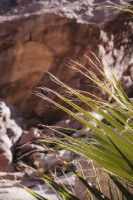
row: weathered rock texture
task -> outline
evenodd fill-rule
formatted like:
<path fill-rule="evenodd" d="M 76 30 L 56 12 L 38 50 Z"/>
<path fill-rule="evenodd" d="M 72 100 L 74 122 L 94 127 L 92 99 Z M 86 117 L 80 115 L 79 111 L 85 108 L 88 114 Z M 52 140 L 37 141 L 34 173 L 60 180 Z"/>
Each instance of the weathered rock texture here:
<path fill-rule="evenodd" d="M 114 73 L 122 82 L 122 84 L 128 94 L 132 96 L 133 94 L 133 86 L 132 82 L 131 77 L 133 77 L 133 20 L 132 20 L 130 15 L 126 13 L 122 13 L 113 21 L 113 25 L 112 26 L 112 22 L 109 22 L 101 32 L 101 40 L 102 40 L 99 46 L 99 54 L 102 58 L 102 62 L 105 69 L 106 74 L 111 74 L 108 67 L 110 67 Z"/>
<path fill-rule="evenodd" d="M 0 101 L 0 162 L 0 171 L 9 171 L 13 170 L 13 153 L 16 143 L 19 139 L 21 137 L 22 133 L 23 132 L 21 127 L 17 124 L 17 120 L 16 122 L 14 117 L 13 119 L 12 117 L 10 108 L 6 105 L 4 101 Z"/>
<path fill-rule="evenodd" d="M 5 22 L 0 25 L 1 31 L 1 36 L 0 47 L 1 51 L 0 62 L 0 70 L 1 74 L 0 91 L 1 96 L 7 99 L 12 103 L 20 107 L 22 111 L 25 111 L 29 113 L 34 113 L 40 117 L 47 115 L 47 117 L 51 117 L 53 114 L 51 109 L 43 104 L 42 106 L 42 101 L 32 95 L 32 88 L 35 88 L 38 84 L 47 86 L 52 85 L 52 87 L 56 87 L 49 79 L 45 74 L 44 70 L 47 70 L 54 74 L 66 82 L 70 82 L 75 85 L 78 85 L 79 79 L 75 72 L 71 71 L 66 65 L 70 58 L 74 60 L 78 59 L 82 62 L 84 54 L 88 54 L 89 50 L 95 51 L 97 43 L 97 39 L 100 35 L 98 28 L 91 25 L 87 25 L 79 24 L 74 20 L 69 19 L 52 14 L 45 14 L 43 15 L 35 16 L 31 16 L 27 18 L 23 18 L 9 22 Z M 83 82 L 82 80 L 79 82 Z M 80 83 L 84 86 L 84 84 Z"/>
<path fill-rule="evenodd" d="M 0 171 L 7 172 L 16 170 L 17 162 L 20 161 L 20 156 L 23 157 L 25 153 L 29 153 L 36 150 L 44 152 L 44 148 L 40 146 L 35 144 L 31 144 L 32 141 L 36 139 L 41 136 L 40 135 L 38 129 L 34 128 L 30 128 L 29 130 L 25 130 L 25 128 L 27 128 L 22 116 L 14 106 L 10 105 L 5 102 L 1 100 L 0 101 Z M 32 160 L 31 160 L 30 164 L 34 164 L 33 163 L 36 159 Z M 26 145 L 23 147 L 21 146 Z"/>
<path fill-rule="evenodd" d="M 46 122 L 58 120 L 62 115 L 58 110 L 32 94 L 35 87 L 39 85 L 47 86 L 55 90 L 60 91 L 60 87 L 51 82 L 51 81 L 44 71 L 49 71 L 65 82 L 80 89 L 87 90 L 91 92 L 98 93 L 90 82 L 85 80 L 82 76 L 68 68 L 67 65 L 70 59 L 77 60 L 89 68 L 88 62 L 84 57 L 84 55 L 89 55 L 89 50 L 93 51 L 98 56 L 100 52 L 102 62 L 104 66 L 121 66 L 122 69 L 126 64 L 126 69 L 132 66 L 131 56 L 132 54 L 132 48 L 133 28 L 131 14 L 109 15 L 107 11 L 103 11 L 103 6 L 109 2 L 93 0 L 87 1 L 69 1 L 64 0 L 62 1 L 18 1 L 18 6 L 9 8 L 5 11 L 5 15 L 0 17 L 1 20 L 0 25 L 0 93 L 1 97 L 5 98 L 10 102 L 17 106 L 25 113 L 28 118 L 35 118 L 35 123 L 37 123 L 36 119 L 42 119 Z M 115 3 L 119 1 L 111 1 Z M 115 21 L 108 22 L 113 19 Z"/>

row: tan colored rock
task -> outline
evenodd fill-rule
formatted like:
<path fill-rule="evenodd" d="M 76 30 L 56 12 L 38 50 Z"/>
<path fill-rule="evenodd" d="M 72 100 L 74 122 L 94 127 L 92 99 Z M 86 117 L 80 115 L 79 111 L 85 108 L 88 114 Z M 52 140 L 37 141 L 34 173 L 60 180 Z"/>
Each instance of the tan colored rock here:
<path fill-rule="evenodd" d="M 54 14 L 45 14 L 41 15 L 30 16 L 26 18 L 17 19 L 12 22 L 14 23 L 8 21 L 0 24 L 0 35 L 3 37 L 0 40 L 0 50 L 7 45 L 9 46 L 1 52 L 0 59 L 0 67 L 1 77 L 0 86 L 1 84 L 0 92 L 1 96 L 7 99 L 12 103 L 18 106 L 25 113 L 30 116 L 33 111 L 37 116 L 42 117 L 48 114 L 48 118 L 55 113 L 53 109 L 53 111 L 48 109 L 47 104 L 43 103 L 40 99 L 35 97 L 32 93 L 33 89 L 38 85 L 42 85 L 59 88 L 55 84 L 50 81 L 48 77 L 45 73 L 45 69 L 46 70 L 50 71 L 60 78 L 66 82 L 70 82 L 75 85 L 79 82 L 77 75 L 77 73 L 69 69 L 65 64 L 71 59 L 78 59 L 82 62 L 88 63 L 82 58 L 84 54 L 88 54 L 89 49 L 94 50 L 97 45 L 100 32 L 98 28 L 92 25 L 87 25 L 79 24 L 75 21 L 67 18 L 58 16 Z M 91 44 L 89 42 L 91 38 Z"/>
<path fill-rule="evenodd" d="M 58 166 L 62 165 L 64 164 L 60 161 L 65 161 L 70 162 L 72 161 L 74 156 L 72 152 L 68 150 L 60 150 L 60 151 L 52 153 L 44 154 L 45 153 L 36 152 L 32 154 L 29 158 L 30 163 L 34 163 L 33 164 L 36 169 L 42 169 L 46 172 L 56 168 Z"/>
<path fill-rule="evenodd" d="M 0 171 L 5 171 L 6 172 L 13 171 L 13 167 L 12 162 L 13 157 L 11 152 L 10 149 L 7 148 L 4 144 L 0 144 Z"/>
<path fill-rule="evenodd" d="M 39 130 L 36 128 L 30 128 L 29 131 L 23 131 L 23 133 L 18 143 L 17 142 L 17 146 L 25 145 L 29 143 L 30 142 L 31 142 L 36 139 L 40 137 Z"/>

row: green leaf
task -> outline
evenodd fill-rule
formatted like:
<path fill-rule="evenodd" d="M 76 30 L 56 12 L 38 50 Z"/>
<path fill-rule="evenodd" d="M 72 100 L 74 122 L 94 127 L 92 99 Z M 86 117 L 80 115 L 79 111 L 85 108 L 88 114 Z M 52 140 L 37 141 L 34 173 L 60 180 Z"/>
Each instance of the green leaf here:
<path fill-rule="evenodd" d="M 38 200 L 48 200 L 48 199 L 40 195 L 32 190 L 28 189 L 30 188 L 24 187 L 23 187 L 26 192 L 27 192 Z"/>
<path fill-rule="evenodd" d="M 112 180 L 116 185 L 121 192 L 127 200 L 129 200 L 133 199 L 133 195 L 124 185 L 113 176 L 110 175 L 110 177 Z"/>
<path fill-rule="evenodd" d="M 55 192 L 61 197 L 65 200 L 81 200 L 77 197 L 72 193 L 62 184 L 58 183 L 51 178 L 45 175 L 43 177 L 45 182 L 50 185 Z"/>
<path fill-rule="evenodd" d="M 79 179 L 86 188 L 88 190 L 99 200 L 111 200 L 106 196 L 99 190 L 94 186 L 86 180 L 75 171 L 73 169 L 70 165 L 67 165 L 68 169 L 72 172 L 73 172 L 75 176 Z"/>

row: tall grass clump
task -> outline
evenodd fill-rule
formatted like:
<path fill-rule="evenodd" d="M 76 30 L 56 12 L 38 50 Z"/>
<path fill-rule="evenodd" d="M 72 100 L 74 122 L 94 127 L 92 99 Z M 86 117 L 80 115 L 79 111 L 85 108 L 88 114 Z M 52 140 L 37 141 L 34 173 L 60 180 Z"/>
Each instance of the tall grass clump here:
<path fill-rule="evenodd" d="M 64 137 L 58 138 L 54 138 L 53 142 L 57 144 L 61 147 L 69 149 L 81 155 L 87 159 L 87 160 L 91 160 L 99 164 L 102 168 L 108 174 L 109 178 L 118 188 L 122 192 L 122 197 L 117 198 L 110 194 L 110 197 L 106 197 L 102 192 L 95 187 L 88 183 L 89 182 L 78 173 L 71 168 L 69 164 L 64 163 L 82 183 L 91 194 L 93 199 L 93 196 L 99 199 L 105 199 L 109 200 L 118 199 L 133 199 L 133 194 L 128 190 L 130 189 L 121 183 L 125 181 L 129 184 L 127 185 L 132 185 L 133 179 L 133 104 L 124 91 L 120 83 L 113 74 L 110 78 L 106 76 L 104 72 L 100 68 L 96 68 L 98 73 L 102 79 L 97 77 L 94 73 L 86 68 L 82 65 L 76 62 L 74 62 L 73 68 L 79 72 L 90 80 L 98 87 L 106 93 L 111 101 L 101 99 L 100 97 L 82 92 L 69 86 L 61 81 L 56 77 L 52 74 L 48 73 L 52 81 L 61 86 L 68 93 L 73 96 L 89 108 L 105 119 L 101 121 L 92 114 L 84 109 L 73 101 L 59 93 L 48 88 L 41 87 L 36 90 L 36 95 L 44 100 L 49 102 L 81 122 L 84 126 L 88 127 L 90 131 L 83 133 L 87 135 L 84 139 L 74 138 L 50 127 L 46 127 L 48 128 Z M 52 187 L 62 199 L 77 200 L 80 199 L 77 197 L 63 185 L 58 183 L 48 176 L 44 175 L 43 177 L 44 181 Z M 48 97 L 47 92 L 52 94 L 56 96 L 70 107 L 67 107 L 60 103 L 56 102 Z M 43 197 L 35 196 L 38 199 L 46 199 Z M 83 113 L 82 115 L 78 115 L 77 112 Z"/>
<path fill-rule="evenodd" d="M 94 73 L 94 70 L 89 70 L 82 65 L 76 62 L 72 62 L 72 68 L 76 70 L 93 83 L 97 87 L 101 89 L 108 97 L 106 100 L 99 97 L 93 94 L 90 94 L 71 87 L 61 81 L 52 74 L 48 73 L 52 81 L 59 85 L 69 94 L 65 96 L 51 89 L 43 87 L 38 88 L 35 92 L 37 96 L 59 108 L 82 123 L 82 124 L 90 130 L 83 133 L 87 136 L 84 138 L 74 138 L 63 133 L 56 128 L 45 126 L 63 137 L 54 138 L 53 142 L 57 144 L 62 148 L 66 148 L 71 150 L 84 157 L 89 161 L 91 160 L 98 164 L 107 175 L 109 195 L 103 194 L 102 189 L 102 185 L 97 184 L 96 186 L 90 184 L 88 180 L 82 175 L 71 167 L 69 163 L 63 162 L 67 167 L 85 187 L 88 194 L 88 200 L 98 199 L 99 200 L 125 200 L 123 199 L 132 200 L 133 198 L 132 190 L 133 184 L 133 102 L 126 94 L 123 89 L 119 80 L 112 74 L 112 76 L 108 77 L 101 68 L 98 68 L 94 61 L 89 58 L 89 60 L 95 69 L 97 69 L 97 73 Z M 64 200 L 80 200 L 71 189 L 70 190 L 64 185 L 58 182 L 49 176 L 43 175 L 42 178 L 44 182 L 51 186 L 60 198 Z M 121 5 L 113 4 L 109 7 L 117 9 L 117 11 L 121 11 L 133 13 L 133 6 L 124 2 Z M 38 200 L 47 200 L 47 198 L 41 196 L 27 188 L 24 188 Z M 53 94 L 60 99 L 63 104 L 61 104 L 48 97 L 47 93 Z M 85 108 L 92 110 L 105 120 L 100 120 L 92 114 L 94 112 L 88 112 Z M 117 189 L 117 195 L 112 191 L 112 184 Z M 75 97 L 76 101 L 70 99 L 68 95 Z M 84 107 L 79 106 L 76 102 L 81 102 Z M 93 53 L 97 63 L 101 65 Z M 83 115 L 78 115 L 79 111 Z M 82 135 L 82 130 L 78 132 Z"/>

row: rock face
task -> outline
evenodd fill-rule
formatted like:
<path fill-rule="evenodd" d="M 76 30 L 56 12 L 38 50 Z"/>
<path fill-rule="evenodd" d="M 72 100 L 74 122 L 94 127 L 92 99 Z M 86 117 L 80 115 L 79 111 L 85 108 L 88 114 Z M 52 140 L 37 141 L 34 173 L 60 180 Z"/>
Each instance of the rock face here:
<path fill-rule="evenodd" d="M 106 8 L 103 12 L 103 6 L 110 1 L 100 1 L 100 5 L 98 0 L 80 1 L 75 0 L 73 1 L 66 0 L 60 1 L 43 1 L 39 1 L 17 1 L 15 6 L 8 3 L 9 7 L 0 18 L 0 93 L 1 97 L 16 105 L 29 119 L 32 118 L 32 122 L 37 123 L 37 119 L 43 119 L 43 122 L 53 122 L 61 118 L 63 114 L 57 109 L 32 94 L 36 86 L 46 86 L 58 91 L 61 91 L 60 87 L 51 82 L 45 71 L 51 72 L 65 82 L 79 89 L 86 90 L 100 95 L 100 92 L 96 91 L 91 83 L 86 80 L 76 72 L 67 67 L 70 59 L 77 60 L 89 68 L 88 61 L 84 57 L 84 55 L 89 55 L 90 50 L 96 54 L 101 56 L 101 60 L 104 66 L 121 66 L 121 69 L 126 63 L 126 68 L 130 74 L 129 65 L 131 69 L 132 63 L 131 57 L 132 53 L 132 34 L 133 26 L 130 14 L 108 15 Z M 127 83 L 127 78 L 122 81 Z M 123 73 L 123 68 L 121 71 L 120 77 Z M 112 27 L 117 27 L 117 31 L 116 30 Z M 111 1 L 117 3 L 119 1 Z M 115 21 L 108 22 L 113 19 Z M 129 89 L 132 89 L 131 84 Z"/>
<path fill-rule="evenodd" d="M 30 128 L 29 130 L 25 130 L 26 126 L 26 125 L 22 117 L 16 108 L 12 106 L 1 100 L 0 103 L 0 162 L 0 171 L 7 172 L 13 171 L 17 168 L 15 166 L 19 158 L 25 153 L 37 150 L 38 151 L 44 151 L 44 148 L 40 146 L 35 144 L 31 144 L 32 141 L 36 139 L 41 136 L 40 135 L 38 129 L 34 128 Z M 34 160 L 31 160 L 30 164 L 33 164 Z M 25 145 L 23 149 L 22 146 Z"/>
<path fill-rule="evenodd" d="M 66 65 L 70 58 L 74 60 L 81 58 L 83 58 L 79 60 L 84 60 L 83 55 L 88 53 L 90 48 L 93 52 L 95 50 L 97 43 L 97 39 L 100 35 L 98 28 L 90 25 L 77 24 L 75 20 L 68 19 L 64 17 L 60 17 L 54 14 L 45 14 L 43 15 L 35 16 L 31 16 L 27 18 L 23 18 L 9 22 L 5 22 L 0 25 L 2 31 L 1 33 L 0 50 L 1 48 L 0 65 L 1 78 L 0 87 L 0 92 L 1 96 L 7 99 L 12 103 L 20 107 L 22 111 L 25 111 L 29 114 L 34 113 L 40 117 L 47 115 L 49 117 L 54 114 L 48 110 L 48 106 L 42 105 L 42 101 L 32 95 L 32 88 L 35 88 L 38 84 L 48 86 L 56 87 L 49 79 L 45 74 L 44 70 L 47 70 L 54 74 L 66 82 L 71 82 L 71 84 L 78 85 L 79 79 L 76 72 L 72 72 Z M 83 81 L 81 77 L 81 84 L 84 89 Z M 91 43 L 88 42 L 91 40 Z"/>
<path fill-rule="evenodd" d="M 0 10 L 4 12 L 2 13 L 7 16 L 11 14 L 18 15 L 23 14 L 29 14 L 33 13 L 37 11 L 42 13 L 46 12 L 49 13 L 53 13 L 62 16 L 66 16 L 67 18 L 76 19 L 77 22 L 82 23 L 87 23 L 93 22 L 104 23 L 109 20 L 112 19 L 116 15 L 112 15 L 112 9 L 111 11 L 109 7 L 108 9 L 108 5 L 123 3 L 123 0 L 100 0 L 102 1 L 96 0 L 84 0 L 86 1 L 78 0 L 55 0 L 57 1 L 51 0 L 5 0 L 1 0 L 0 5 Z M 125 3 L 127 3 L 131 1 L 132 0 L 124 0 Z"/>
<path fill-rule="evenodd" d="M 0 166 L 0 171 L 9 171 L 13 170 L 13 164 L 12 166 L 13 157 L 13 153 L 15 146 L 16 142 L 18 141 L 22 134 L 22 128 L 18 125 L 17 124 L 15 120 L 11 118 L 11 111 L 7 105 L 6 105 L 4 101 L 0 101 L 0 161 L 1 159 Z"/>
<path fill-rule="evenodd" d="M 133 86 L 132 82 L 131 77 L 133 77 L 133 22 L 130 17 L 128 13 L 121 13 L 118 18 L 116 18 L 113 22 L 113 26 L 111 26 L 112 22 L 109 22 L 105 27 L 103 31 L 101 31 L 101 43 L 99 46 L 99 54 L 102 58 L 102 62 L 105 69 L 105 71 L 108 75 L 110 74 L 108 66 L 112 69 L 113 73 L 120 79 L 121 79 L 122 84 L 128 94 L 132 96 L 133 94 Z"/>

